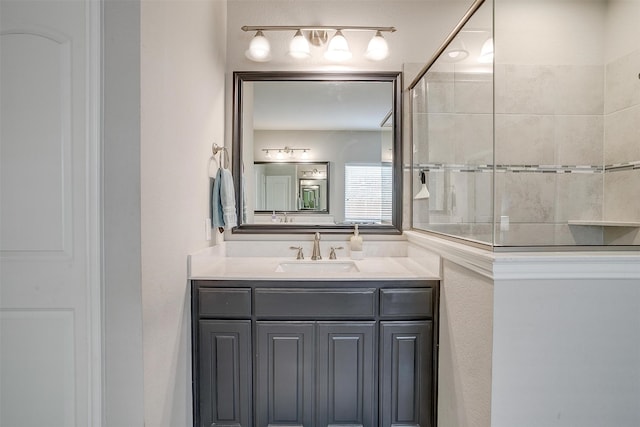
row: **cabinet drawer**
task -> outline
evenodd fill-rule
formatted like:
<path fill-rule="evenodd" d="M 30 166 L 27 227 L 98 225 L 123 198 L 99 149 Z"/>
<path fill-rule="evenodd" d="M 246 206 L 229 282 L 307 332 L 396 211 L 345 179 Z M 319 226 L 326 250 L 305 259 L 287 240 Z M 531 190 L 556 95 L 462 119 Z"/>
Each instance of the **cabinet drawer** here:
<path fill-rule="evenodd" d="M 258 318 L 309 318 L 313 319 L 324 318 L 374 318 L 376 313 L 376 289 L 331 289 L 274 288 L 270 289 L 255 289 L 255 313 Z"/>
<path fill-rule="evenodd" d="M 251 288 L 199 288 L 199 313 L 200 317 L 230 318 L 236 318 L 243 317 L 247 318 L 251 316 Z"/>
<path fill-rule="evenodd" d="M 381 289 L 381 305 L 380 309 L 381 317 L 405 318 L 418 317 L 424 317 L 433 318 L 433 288 L 395 288 L 393 289 Z"/>

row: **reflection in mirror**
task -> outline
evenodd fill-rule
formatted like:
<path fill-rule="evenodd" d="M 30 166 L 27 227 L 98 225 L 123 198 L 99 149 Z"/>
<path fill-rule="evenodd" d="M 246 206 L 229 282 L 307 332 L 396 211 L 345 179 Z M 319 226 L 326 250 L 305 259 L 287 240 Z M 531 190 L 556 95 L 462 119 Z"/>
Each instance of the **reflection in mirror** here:
<path fill-rule="evenodd" d="M 352 232 L 354 223 L 363 225 L 362 230 L 389 233 L 401 233 L 401 188 L 400 73 L 302 73 L 236 72 L 234 76 L 235 89 L 233 154 L 236 191 L 245 218 L 233 232 L 281 232 L 283 224 L 292 232 L 320 231 L 337 232 Z"/>
<path fill-rule="evenodd" d="M 328 163 L 307 163 L 289 162 L 285 163 L 265 162 L 254 162 L 255 192 L 255 206 L 254 213 L 271 213 L 276 212 L 299 213 L 328 213 Z"/>

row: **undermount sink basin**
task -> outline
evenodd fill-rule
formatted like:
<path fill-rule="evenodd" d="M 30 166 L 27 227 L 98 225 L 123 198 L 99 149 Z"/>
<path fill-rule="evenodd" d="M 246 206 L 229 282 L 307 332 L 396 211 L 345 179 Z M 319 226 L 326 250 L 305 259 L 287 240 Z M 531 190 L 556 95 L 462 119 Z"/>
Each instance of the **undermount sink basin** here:
<path fill-rule="evenodd" d="M 315 273 L 333 273 L 358 272 L 359 270 L 356 264 L 352 261 L 292 261 L 290 262 L 283 262 L 279 264 L 275 271 L 280 272 Z"/>

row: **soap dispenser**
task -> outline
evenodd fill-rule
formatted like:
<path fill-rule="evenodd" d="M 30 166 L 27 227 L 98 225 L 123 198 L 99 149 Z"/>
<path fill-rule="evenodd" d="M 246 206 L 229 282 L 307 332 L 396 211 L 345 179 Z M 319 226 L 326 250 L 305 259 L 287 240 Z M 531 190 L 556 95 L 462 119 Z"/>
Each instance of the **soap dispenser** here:
<path fill-rule="evenodd" d="M 359 260 L 364 258 L 363 245 L 363 238 L 359 235 L 358 224 L 355 225 L 354 235 L 350 237 L 350 252 L 351 258 L 355 260 Z"/>

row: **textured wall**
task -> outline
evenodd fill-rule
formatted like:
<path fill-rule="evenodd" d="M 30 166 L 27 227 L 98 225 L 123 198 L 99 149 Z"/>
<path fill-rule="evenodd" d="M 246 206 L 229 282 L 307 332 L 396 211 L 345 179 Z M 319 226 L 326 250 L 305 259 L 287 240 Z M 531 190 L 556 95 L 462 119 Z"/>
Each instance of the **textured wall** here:
<path fill-rule="evenodd" d="M 191 425 L 190 292 L 187 280 L 186 255 L 209 245 L 205 238 L 205 220 L 209 215 L 209 180 L 207 168 L 213 142 L 222 143 L 224 136 L 224 73 L 226 38 L 226 1 L 143 1 L 141 12 L 141 95 L 142 110 L 141 147 L 142 271 L 145 404 L 145 426 L 150 427 L 178 427 Z"/>
<path fill-rule="evenodd" d="M 616 426 L 629 427 L 640 425 L 640 346 L 636 338 L 640 333 L 640 291 L 638 279 L 620 280 L 585 279 L 579 280 L 519 280 L 496 281 L 494 309 L 492 427 L 580 426 L 585 427 Z"/>
<path fill-rule="evenodd" d="M 493 284 L 491 280 L 444 259 L 442 269 L 440 313 L 438 415 L 438 425 L 444 427 L 489 427 L 491 423 L 491 385 L 492 363 L 493 321 Z"/>

